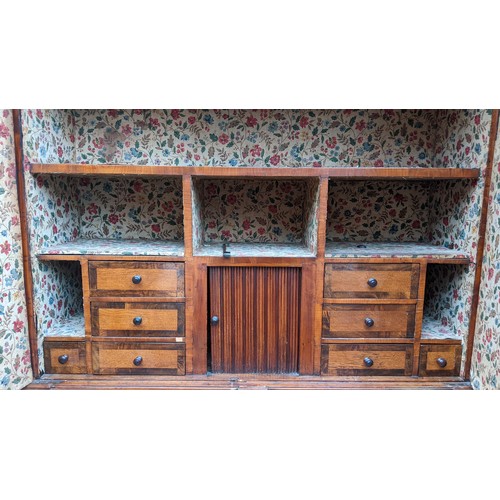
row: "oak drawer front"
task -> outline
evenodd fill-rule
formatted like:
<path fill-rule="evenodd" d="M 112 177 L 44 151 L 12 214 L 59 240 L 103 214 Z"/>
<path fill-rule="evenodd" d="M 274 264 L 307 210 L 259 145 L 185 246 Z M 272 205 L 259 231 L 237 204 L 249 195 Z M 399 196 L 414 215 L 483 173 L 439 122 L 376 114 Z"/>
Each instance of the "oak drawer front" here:
<path fill-rule="evenodd" d="M 152 262 L 117 262 L 95 261 L 89 263 L 89 271 L 90 293 L 94 296 L 149 296 L 184 297 L 184 263 Z"/>
<path fill-rule="evenodd" d="M 87 372 L 86 367 L 86 350 L 84 341 L 50 341 L 44 340 L 44 351 L 45 373 L 56 374 L 83 374 Z"/>
<path fill-rule="evenodd" d="M 420 352 L 419 371 L 419 376 L 459 376 L 460 372 L 462 349 L 461 345 L 424 344 L 423 344 L 422 343 Z"/>
<path fill-rule="evenodd" d="M 180 337 L 184 336 L 185 312 L 185 303 L 141 303 L 119 302 L 94 302 L 91 304 L 92 336 L 111 336 L 118 337 L 123 336 L 127 337 L 131 336 Z"/>
<path fill-rule="evenodd" d="M 324 297 L 329 298 L 361 298 L 394 299 L 416 299 L 418 294 L 419 270 L 419 264 L 325 264 L 324 285 Z"/>
<path fill-rule="evenodd" d="M 366 375 L 381 376 L 410 376 L 412 371 L 412 346 L 404 344 L 323 344 L 321 358 L 321 375 L 352 376 L 361 376 Z"/>
<path fill-rule="evenodd" d="M 369 305 L 361 304 L 357 305 L 331 304 L 323 304 L 323 318 L 322 337 L 327 338 L 410 338 L 414 337 L 415 319 L 415 305 Z"/>
<path fill-rule="evenodd" d="M 122 342 L 93 342 L 92 353 L 93 374 L 113 374 L 124 375 L 139 374 L 170 375 L 185 375 L 185 344 L 169 343 L 144 343 Z"/>

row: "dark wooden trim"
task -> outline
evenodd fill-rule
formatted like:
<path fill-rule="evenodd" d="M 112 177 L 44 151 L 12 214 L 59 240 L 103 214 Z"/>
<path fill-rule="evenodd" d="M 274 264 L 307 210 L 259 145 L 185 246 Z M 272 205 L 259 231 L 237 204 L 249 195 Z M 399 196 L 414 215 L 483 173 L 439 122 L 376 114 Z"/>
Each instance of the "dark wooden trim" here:
<path fill-rule="evenodd" d="M 361 167 L 318 168 L 310 167 L 286 168 L 263 167 L 265 168 L 243 167 L 239 168 L 229 167 L 199 166 L 174 166 L 160 165 L 156 166 L 146 165 L 118 165 L 62 164 L 46 164 L 34 163 L 31 167 L 32 174 L 102 175 L 180 176 L 189 175 L 204 177 L 243 177 L 247 178 L 264 177 L 279 177 L 283 178 L 304 177 L 322 177 L 363 180 L 374 179 L 403 180 L 426 179 L 442 180 L 449 179 L 474 179 L 479 177 L 479 169 L 443 168 L 385 168 Z"/>
<path fill-rule="evenodd" d="M 466 348 L 466 360 L 463 374 L 466 380 L 470 380 L 470 373 L 476 325 L 477 313 L 479 301 L 479 291 L 481 283 L 482 267 L 484 252 L 489 203 L 491 188 L 491 182 L 494 158 L 495 146 L 498 132 L 499 116 L 499 109 L 494 109 L 492 115 L 487 163 L 485 174 L 485 180 L 479 228 L 479 233 L 476 257 L 476 266 L 474 284 L 472 297 L 469 330 Z"/>
<path fill-rule="evenodd" d="M 33 376 L 36 378 L 40 376 L 38 353 L 38 345 L 34 306 L 33 301 L 33 284 L 29 235 L 29 229 L 27 213 L 24 162 L 22 130 L 22 121 L 21 110 L 15 109 L 13 113 L 15 153 L 17 188 L 18 201 L 20 216 L 20 223 L 22 239 L 23 265 L 24 281 L 26 301 L 27 323 Z"/>

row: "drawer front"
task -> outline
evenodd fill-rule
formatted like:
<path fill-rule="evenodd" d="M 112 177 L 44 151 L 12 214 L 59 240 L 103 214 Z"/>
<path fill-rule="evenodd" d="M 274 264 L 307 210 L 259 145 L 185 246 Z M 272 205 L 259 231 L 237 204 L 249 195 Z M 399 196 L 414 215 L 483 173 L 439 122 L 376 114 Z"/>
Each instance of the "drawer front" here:
<path fill-rule="evenodd" d="M 151 296 L 184 297 L 184 263 L 150 262 L 117 262 L 93 261 L 89 264 L 89 281 L 91 296 L 116 296 L 133 297 Z"/>
<path fill-rule="evenodd" d="M 44 351 L 45 373 L 52 374 L 84 374 L 87 372 L 86 367 L 86 350 L 84 341 L 50 341 L 44 340 Z"/>
<path fill-rule="evenodd" d="M 323 318 L 322 337 L 327 338 L 410 338 L 414 337 L 415 319 L 415 305 L 364 305 L 324 304 L 323 309 Z"/>
<path fill-rule="evenodd" d="M 410 376 L 412 371 L 412 346 L 404 344 L 322 344 L 321 371 L 322 375 L 351 376 L 359 376 L 363 375 L 382 376 Z"/>
<path fill-rule="evenodd" d="M 419 272 L 420 264 L 325 264 L 324 285 L 324 296 L 328 298 L 361 298 L 394 299 L 416 299 L 418 294 Z"/>
<path fill-rule="evenodd" d="M 419 376 L 459 376 L 460 370 L 462 350 L 462 345 L 456 345 L 428 344 L 422 344 L 420 353 L 419 372 Z"/>
<path fill-rule="evenodd" d="M 93 342 L 92 353 L 93 374 L 107 374 L 130 375 L 134 374 L 173 375 L 185 375 L 185 344 L 169 343 L 141 343 L 125 342 L 121 343 L 107 342 Z"/>
<path fill-rule="evenodd" d="M 91 306 L 92 328 L 92 336 L 114 336 L 123 337 L 151 336 L 180 337 L 184 336 L 185 308 L 184 303 L 151 303 L 107 302 L 93 302 Z"/>

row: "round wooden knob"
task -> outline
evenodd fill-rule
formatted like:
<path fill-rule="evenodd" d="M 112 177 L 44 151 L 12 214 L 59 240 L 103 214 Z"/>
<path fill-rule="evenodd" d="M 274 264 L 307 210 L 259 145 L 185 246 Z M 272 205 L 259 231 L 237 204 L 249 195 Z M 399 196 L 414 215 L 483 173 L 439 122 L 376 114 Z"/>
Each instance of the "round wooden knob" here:
<path fill-rule="evenodd" d="M 140 284 L 142 280 L 142 277 L 139 275 L 134 275 L 132 278 L 132 283 L 138 285 L 136 284 Z"/>
<path fill-rule="evenodd" d="M 366 326 L 368 327 L 372 327 L 374 324 L 374 320 L 372 318 L 366 317 L 364 321 Z"/>
<path fill-rule="evenodd" d="M 141 356 L 137 356 L 133 361 L 133 364 L 136 366 L 138 366 L 142 364 L 143 358 Z"/>
<path fill-rule="evenodd" d="M 368 357 L 365 357 L 363 361 L 364 363 L 367 367 L 371 367 L 373 364 L 374 363 L 372 359 Z"/>
<path fill-rule="evenodd" d="M 69 358 L 70 357 L 66 354 L 65 354 L 58 357 L 58 362 L 61 364 L 66 364 L 68 362 Z"/>
<path fill-rule="evenodd" d="M 438 365 L 442 368 L 446 367 L 447 366 L 447 362 L 446 359 L 440 357 L 436 360 Z"/>
<path fill-rule="evenodd" d="M 376 287 L 378 283 L 376 279 L 374 278 L 370 278 L 367 282 L 368 286 L 370 286 L 372 288 Z"/>
<path fill-rule="evenodd" d="M 138 326 L 142 324 L 142 317 L 135 317 L 133 320 L 133 324 L 136 326 Z"/>

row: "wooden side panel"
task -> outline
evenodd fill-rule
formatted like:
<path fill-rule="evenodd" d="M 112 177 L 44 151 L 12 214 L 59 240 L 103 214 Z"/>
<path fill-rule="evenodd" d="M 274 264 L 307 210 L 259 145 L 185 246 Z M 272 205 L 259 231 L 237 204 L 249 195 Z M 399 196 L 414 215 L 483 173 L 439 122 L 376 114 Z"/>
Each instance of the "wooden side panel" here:
<path fill-rule="evenodd" d="M 185 307 L 184 303 L 158 303 L 150 302 L 133 303 L 121 302 L 93 302 L 91 306 L 92 316 L 92 335 L 97 336 L 162 336 L 179 337 L 184 335 Z"/>
<path fill-rule="evenodd" d="M 185 344 L 164 343 L 102 342 L 94 342 L 92 347 L 93 363 L 93 373 L 104 375 L 110 374 L 127 375 L 137 374 L 164 375 L 185 375 Z"/>
<path fill-rule="evenodd" d="M 219 317 L 218 323 L 211 326 L 211 370 L 215 373 L 293 373 L 298 371 L 298 357 L 300 310 L 300 268 L 238 267 L 210 267 L 210 315 Z"/>
<path fill-rule="evenodd" d="M 44 342 L 44 350 L 45 372 L 53 374 L 83 374 L 87 373 L 86 358 L 86 349 L 84 341 L 57 341 L 52 340 Z M 64 358 L 65 355 L 68 359 Z"/>
<path fill-rule="evenodd" d="M 419 264 L 367 264 L 347 263 L 345 264 L 325 264 L 325 280 L 324 297 L 329 298 L 356 298 L 401 299 L 416 299 L 418 295 L 419 273 Z M 373 287 L 368 284 L 370 280 L 375 280 Z"/>
<path fill-rule="evenodd" d="M 91 296 L 151 296 L 184 297 L 184 264 L 168 262 L 135 262 L 89 261 L 89 272 L 90 292 Z M 134 283 L 133 278 L 138 277 L 138 282 Z"/>
<path fill-rule="evenodd" d="M 384 305 L 358 304 L 354 305 L 338 304 L 324 304 L 323 309 L 323 327 L 322 334 L 324 338 L 410 338 L 414 336 L 415 324 L 415 305 Z"/>
<path fill-rule="evenodd" d="M 348 376 L 369 375 L 375 376 L 379 375 L 388 376 L 410 376 L 412 373 L 412 346 L 407 344 L 322 344 L 322 375 Z"/>

